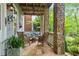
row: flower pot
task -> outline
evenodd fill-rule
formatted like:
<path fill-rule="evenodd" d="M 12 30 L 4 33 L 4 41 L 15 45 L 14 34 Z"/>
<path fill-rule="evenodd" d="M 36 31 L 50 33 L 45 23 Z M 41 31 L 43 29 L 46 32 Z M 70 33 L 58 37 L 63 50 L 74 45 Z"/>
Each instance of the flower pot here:
<path fill-rule="evenodd" d="M 11 49 L 7 49 L 7 56 L 20 56 L 20 48 L 9 48 Z"/>

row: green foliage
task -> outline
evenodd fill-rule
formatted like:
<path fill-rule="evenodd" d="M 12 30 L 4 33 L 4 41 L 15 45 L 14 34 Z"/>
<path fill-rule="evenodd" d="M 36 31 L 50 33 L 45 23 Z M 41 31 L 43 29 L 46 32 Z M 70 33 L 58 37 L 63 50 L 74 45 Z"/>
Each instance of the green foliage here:
<path fill-rule="evenodd" d="M 17 48 L 24 47 L 24 42 L 22 38 L 13 36 L 9 38 L 7 44 L 8 44 L 10 48 Z"/>
<path fill-rule="evenodd" d="M 52 8 L 49 12 L 49 31 L 52 32 L 53 32 L 53 10 Z"/>
<path fill-rule="evenodd" d="M 65 4 L 65 35 L 73 35 L 78 33 L 79 31 L 79 10 L 78 7 L 79 9 L 79 4 L 74 4 L 76 3 L 72 4 L 74 3 L 68 3 L 70 4 Z M 54 18 L 53 11 L 53 7 L 49 9 L 49 31 L 52 32 L 53 30 L 53 23 L 54 25 L 53 21 L 54 23 L 53 19 L 54 20 L 53 16 Z M 34 25 L 35 31 L 38 31 L 40 26 L 40 20 L 37 20 L 41 18 L 40 17 L 36 17 L 34 21 Z"/>
<path fill-rule="evenodd" d="M 76 33 L 75 34 L 79 32 L 79 19 L 78 21 L 79 17 L 79 11 L 78 7 L 79 9 L 79 4 L 74 4 L 76 3 L 72 4 L 65 4 L 65 32 L 66 36 L 68 34 Z"/>
<path fill-rule="evenodd" d="M 40 16 L 37 16 L 33 21 L 33 25 L 34 31 L 40 31 L 40 20 L 41 20 Z"/>
<path fill-rule="evenodd" d="M 68 50 L 71 54 L 75 55 L 78 54 L 78 47 L 76 46 L 68 46 Z"/>
<path fill-rule="evenodd" d="M 41 18 L 42 17 L 38 16 L 33 20 L 33 26 L 35 27 L 33 27 L 35 31 L 40 31 L 40 22 Z M 49 31 L 52 32 L 53 32 L 53 9 L 50 9 L 49 14 Z"/>
<path fill-rule="evenodd" d="M 79 53 L 79 36 L 75 36 L 77 37 L 66 37 L 66 40 L 65 38 L 67 45 L 67 50 L 65 50 L 69 52 L 74 55 L 75 55 Z"/>
<path fill-rule="evenodd" d="M 79 36 L 77 36 L 76 36 L 74 41 L 73 39 L 73 43 L 77 46 L 79 46 Z"/>
<path fill-rule="evenodd" d="M 69 46 L 73 45 L 73 40 L 75 40 L 75 38 L 71 37 L 66 37 L 66 41 L 68 46 Z"/>

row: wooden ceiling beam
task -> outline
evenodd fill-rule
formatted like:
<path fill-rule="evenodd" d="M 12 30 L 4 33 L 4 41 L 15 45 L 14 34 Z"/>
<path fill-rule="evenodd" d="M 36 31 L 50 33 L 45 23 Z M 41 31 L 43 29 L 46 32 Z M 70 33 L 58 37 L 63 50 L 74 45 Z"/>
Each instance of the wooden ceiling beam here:
<path fill-rule="evenodd" d="M 27 7 L 23 8 L 22 6 L 22 11 L 30 11 L 28 12 L 32 11 L 36 11 L 40 12 L 40 11 L 44 12 L 46 8 L 37 7 L 39 8 L 35 7 Z"/>
<path fill-rule="evenodd" d="M 34 12 L 35 11 L 40 12 L 44 12 L 44 10 L 40 10 L 32 9 L 22 9 L 23 13 L 25 11 L 29 11 L 27 12 L 33 11 Z"/>
<path fill-rule="evenodd" d="M 44 4 L 40 3 L 22 3 L 24 4 L 21 3 L 18 5 L 22 6 L 26 6 L 33 7 L 37 6 L 35 7 L 43 7 L 47 6 L 47 3 L 42 3 Z"/>
<path fill-rule="evenodd" d="M 43 15 L 45 13 L 43 12 L 38 12 L 34 11 L 36 12 L 30 11 L 32 12 L 25 12 L 27 11 L 23 12 L 23 14 L 32 15 Z"/>
<path fill-rule="evenodd" d="M 24 15 L 24 13 L 31 14 L 44 14 L 42 11 L 41 13 L 35 12 L 23 12 Z"/>
<path fill-rule="evenodd" d="M 42 9 L 42 10 L 46 8 L 47 7 L 39 7 L 33 6 L 35 7 L 24 6 L 20 6 L 21 8 L 26 9 Z"/>
<path fill-rule="evenodd" d="M 30 12 L 35 13 L 44 13 L 44 11 L 31 11 L 27 10 L 29 11 L 24 11 L 22 12 L 27 12 L 32 13 Z"/>
<path fill-rule="evenodd" d="M 44 9 L 38 8 L 29 8 L 23 9 L 22 7 L 22 12 L 26 12 L 24 11 L 28 12 L 32 12 L 30 11 L 36 12 L 34 11 L 39 12 L 44 12 L 45 11 L 45 7 Z"/>
<path fill-rule="evenodd" d="M 23 15 L 45 15 L 42 13 L 23 13 Z"/>
<path fill-rule="evenodd" d="M 43 15 L 45 10 L 46 10 L 47 7 L 48 9 L 48 4 L 46 3 L 41 4 L 43 3 L 29 3 L 31 4 L 28 3 L 24 4 L 26 3 L 23 4 L 19 4 L 20 8 L 21 7 L 23 14 L 30 15 Z"/>

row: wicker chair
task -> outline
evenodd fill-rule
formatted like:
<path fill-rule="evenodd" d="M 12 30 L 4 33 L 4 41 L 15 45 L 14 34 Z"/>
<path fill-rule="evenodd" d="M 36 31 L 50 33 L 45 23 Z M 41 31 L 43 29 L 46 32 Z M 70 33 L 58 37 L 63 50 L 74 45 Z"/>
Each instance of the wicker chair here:
<path fill-rule="evenodd" d="M 31 38 L 26 35 L 24 35 L 25 41 L 27 44 L 28 42 L 30 46 L 31 44 L 32 43 L 33 43 L 37 40 L 35 38 Z"/>
<path fill-rule="evenodd" d="M 47 41 L 49 34 L 48 32 L 43 32 L 45 33 L 41 36 L 39 36 L 38 42 L 42 43 L 43 46 L 45 44 L 43 43 L 47 43 Z"/>
<path fill-rule="evenodd" d="M 25 44 L 28 44 L 28 42 L 30 46 L 30 38 L 26 36 L 28 35 L 24 35 Z"/>
<path fill-rule="evenodd" d="M 36 38 L 31 38 L 30 41 L 32 43 L 36 42 Z"/>

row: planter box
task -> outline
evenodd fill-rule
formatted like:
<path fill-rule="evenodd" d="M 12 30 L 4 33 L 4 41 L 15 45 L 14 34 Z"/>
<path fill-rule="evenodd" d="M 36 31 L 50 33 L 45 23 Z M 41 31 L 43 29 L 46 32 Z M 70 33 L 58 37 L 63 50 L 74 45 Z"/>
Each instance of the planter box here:
<path fill-rule="evenodd" d="M 7 49 L 7 56 L 20 56 L 20 48 L 11 48 L 13 49 L 9 48 L 11 49 Z"/>

